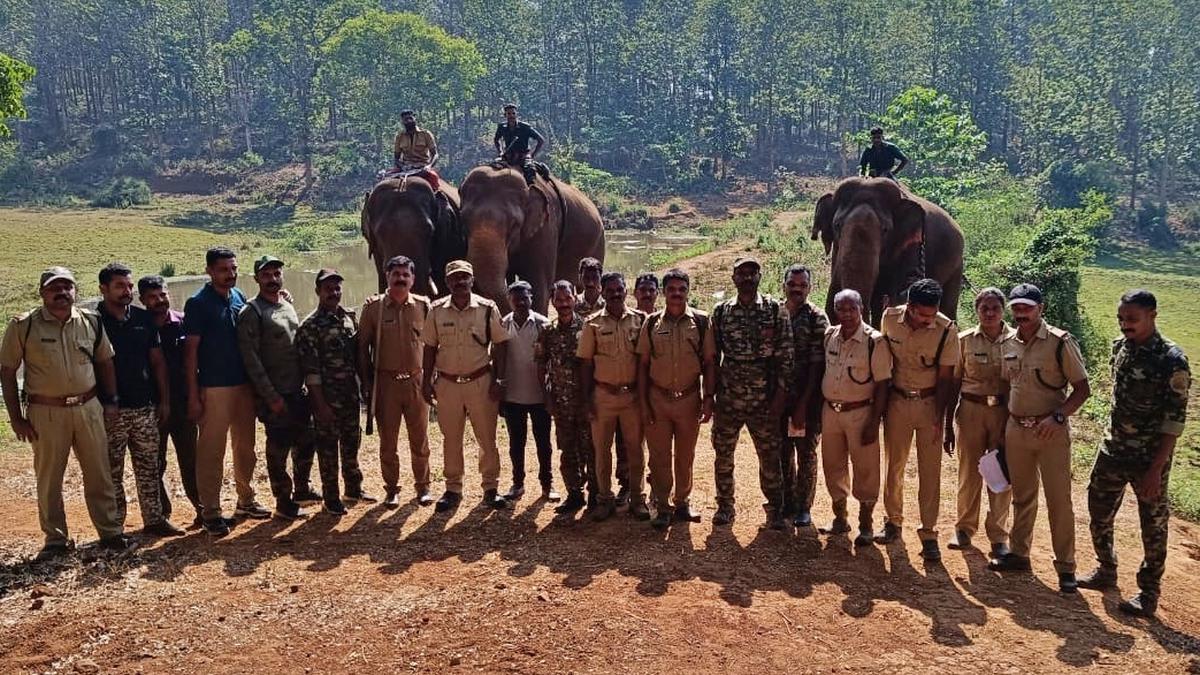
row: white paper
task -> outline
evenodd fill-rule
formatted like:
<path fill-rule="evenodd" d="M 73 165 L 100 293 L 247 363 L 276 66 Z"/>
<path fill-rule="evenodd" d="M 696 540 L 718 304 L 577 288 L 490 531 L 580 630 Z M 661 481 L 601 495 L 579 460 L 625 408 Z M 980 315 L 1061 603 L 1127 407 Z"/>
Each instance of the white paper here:
<path fill-rule="evenodd" d="M 988 451 L 980 458 L 978 466 L 979 472 L 990 490 L 994 493 L 1002 493 L 1012 488 L 1005 476 L 1000 462 L 998 449 L 993 449 Z"/>

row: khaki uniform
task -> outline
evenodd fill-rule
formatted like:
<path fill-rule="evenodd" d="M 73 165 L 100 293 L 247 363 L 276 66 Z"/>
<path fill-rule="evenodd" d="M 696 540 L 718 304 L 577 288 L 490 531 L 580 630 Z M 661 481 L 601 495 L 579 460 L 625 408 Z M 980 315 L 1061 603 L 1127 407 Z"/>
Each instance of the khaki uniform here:
<path fill-rule="evenodd" d="M 871 406 L 861 403 L 873 400 L 876 383 L 892 378 L 893 359 L 880 334 L 864 322 L 849 339 L 842 338 L 840 325 L 829 326 L 824 335 L 825 369 L 821 387 L 823 397 L 821 454 L 825 481 L 833 503 L 836 517 L 846 518 L 846 499 L 851 493 L 860 504 L 859 518 L 860 526 L 870 527 L 873 510 L 879 496 L 880 482 L 880 449 L 878 440 L 865 446 L 862 442 L 862 434 L 871 417 Z M 851 464 L 853 468 L 853 481 L 850 477 Z"/>
<path fill-rule="evenodd" d="M 29 404 L 26 414 L 38 437 L 32 442 L 40 524 L 47 545 L 66 544 L 69 539 L 62 493 L 63 476 L 72 447 L 82 472 L 85 500 L 91 520 L 101 538 L 122 534 L 123 526 L 119 517 L 110 465 L 102 406 L 95 397 L 83 404 L 66 407 Z M 74 307 L 67 322 L 60 321 L 43 307 L 10 322 L 0 347 L 0 365 L 15 370 L 24 364 L 24 386 L 27 394 L 54 397 L 76 396 L 92 392 L 96 387 L 93 359 L 100 362 L 113 360 L 114 349 L 104 333 L 96 340 L 100 319 L 95 313 Z"/>
<path fill-rule="evenodd" d="M 1013 523 L 1011 533 L 1011 550 L 1016 555 L 1028 557 L 1031 549 L 1032 533 L 1037 514 L 1039 481 L 1043 483 L 1054 552 L 1056 569 L 1061 573 L 1075 571 L 1075 523 L 1071 493 L 1071 438 L 1069 420 L 1047 440 L 1038 439 L 1033 425 L 1059 408 L 1066 401 L 1068 384 L 1087 379 L 1086 367 L 1078 344 L 1070 333 L 1043 323 L 1028 343 L 1015 336 L 1005 342 L 1001 375 L 1010 385 L 1008 409 L 1010 414 L 1005 433 L 1006 458 L 1012 487 Z"/>
<path fill-rule="evenodd" d="M 437 348 L 435 394 L 437 402 L 439 426 L 443 434 L 444 470 L 448 491 L 461 494 L 464 473 L 463 436 L 468 417 L 479 446 L 479 466 L 483 491 L 497 489 L 500 469 L 496 440 L 498 402 L 491 399 L 488 392 L 494 376 L 487 372 L 472 378 L 468 378 L 491 364 L 490 345 L 506 342 L 509 338 L 501 323 L 500 312 L 491 300 L 472 294 L 464 310 L 454 306 L 450 296 L 434 301 L 422 333 L 425 345 Z M 461 383 L 455 378 L 471 379 Z"/>
<path fill-rule="evenodd" d="M 596 386 L 592 396 L 596 417 L 591 423 L 596 459 L 596 469 L 599 499 L 606 500 L 612 499 L 613 458 L 610 448 L 619 425 L 625 444 L 628 466 L 630 501 L 634 504 L 642 499 L 645 461 L 642 445 L 643 435 L 640 407 L 636 395 L 637 359 L 636 344 L 645 315 L 627 306 L 622 315 L 616 319 L 607 311 L 599 312 L 586 319 L 577 350 L 578 358 L 593 361 Z"/>
<path fill-rule="evenodd" d="M 379 426 L 380 462 L 383 481 L 387 490 L 395 490 L 399 482 L 400 466 L 398 451 L 399 432 L 402 421 L 406 428 L 415 487 L 418 494 L 427 491 L 430 483 L 430 451 L 427 434 L 429 411 L 420 391 L 422 379 L 422 337 L 432 304 L 426 297 L 410 293 L 405 303 L 398 303 L 385 293 L 367 298 L 362 309 L 358 337 L 361 354 L 365 345 L 370 351 L 373 367 L 365 370 L 375 378 L 374 403 L 375 418 Z"/>
<path fill-rule="evenodd" d="M 940 484 L 943 434 L 936 431 L 943 411 L 937 410 L 935 392 L 940 367 L 956 365 L 960 357 L 956 323 L 939 312 L 931 326 L 914 330 L 904 322 L 906 304 L 885 310 L 880 329 L 893 356 L 893 376 L 884 428 L 886 467 L 884 502 L 888 522 L 900 527 L 903 523 L 905 470 L 913 440 L 916 435 L 919 489 L 918 496 L 921 526 L 917 533 L 922 540 L 936 539 L 936 528 L 940 507 Z"/>
<path fill-rule="evenodd" d="M 410 134 L 403 130 L 396 135 L 394 143 L 394 155 L 400 158 L 401 164 L 412 166 L 424 166 L 429 164 L 436 149 L 436 143 L 434 135 L 430 131 L 418 127 L 414 133 Z"/>
<path fill-rule="evenodd" d="M 660 511 L 670 508 L 672 482 L 675 488 L 674 505 L 680 507 L 688 505 L 693 483 L 693 466 L 700 425 L 699 419 L 702 398 L 701 381 L 704 364 L 713 362 L 716 357 L 715 341 L 706 313 L 688 307 L 681 317 L 673 317 L 664 310 L 654 313 L 642 324 L 637 342 L 637 355 L 649 357 L 649 401 L 655 417 L 654 424 L 644 423 L 644 432 L 649 454 L 652 502 Z"/>
<path fill-rule="evenodd" d="M 961 380 L 962 397 L 955 413 L 956 441 L 958 460 L 957 530 L 972 536 L 977 531 L 983 482 L 978 467 L 981 456 L 989 450 L 1003 446 L 1008 413 L 1006 405 L 1008 387 L 1000 375 L 1004 344 L 1016 331 L 1005 324 L 997 339 L 993 340 L 977 327 L 959 333 L 960 357 L 955 367 L 955 380 Z M 1012 499 L 1012 490 L 997 494 L 987 490 L 989 506 L 985 524 L 986 533 L 991 544 L 1008 543 L 1007 523 Z"/>

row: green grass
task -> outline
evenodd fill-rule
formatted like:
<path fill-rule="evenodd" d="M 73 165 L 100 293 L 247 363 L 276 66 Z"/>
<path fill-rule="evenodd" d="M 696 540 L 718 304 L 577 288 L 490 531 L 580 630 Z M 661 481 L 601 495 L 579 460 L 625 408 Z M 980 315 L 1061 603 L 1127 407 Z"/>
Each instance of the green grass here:
<path fill-rule="evenodd" d="M 1200 324 L 1191 312 L 1200 304 L 1200 262 L 1193 251 L 1165 252 L 1139 248 L 1124 248 L 1103 254 L 1083 269 L 1080 301 L 1087 313 L 1106 334 L 1117 336 L 1115 310 L 1118 297 L 1129 289 L 1141 287 L 1155 292 L 1159 305 L 1158 325 L 1161 332 L 1181 346 L 1195 364 L 1200 356 Z M 1189 407 L 1189 422 L 1177 447 L 1169 494 L 1176 512 L 1184 518 L 1200 521 L 1200 392 L 1193 386 Z M 1094 390 L 1094 395 L 1107 400 L 1110 383 L 1106 371 Z M 1095 453 L 1095 443 L 1089 445 L 1089 453 Z"/>

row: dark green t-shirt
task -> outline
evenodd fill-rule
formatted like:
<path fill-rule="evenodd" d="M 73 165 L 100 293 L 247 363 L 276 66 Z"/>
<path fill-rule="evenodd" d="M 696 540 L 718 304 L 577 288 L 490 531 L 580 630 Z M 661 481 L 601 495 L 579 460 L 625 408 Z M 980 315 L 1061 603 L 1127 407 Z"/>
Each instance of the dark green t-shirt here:
<path fill-rule="evenodd" d="M 860 167 L 869 167 L 871 175 L 880 175 L 892 171 L 897 161 L 907 161 L 906 157 L 895 144 L 884 141 L 879 147 L 869 146 L 863 151 L 860 162 Z"/>

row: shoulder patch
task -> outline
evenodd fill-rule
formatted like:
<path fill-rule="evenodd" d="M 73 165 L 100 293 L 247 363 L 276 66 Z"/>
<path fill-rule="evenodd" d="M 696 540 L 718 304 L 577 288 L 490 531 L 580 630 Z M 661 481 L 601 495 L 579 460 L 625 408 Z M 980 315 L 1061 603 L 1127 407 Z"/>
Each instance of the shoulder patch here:
<path fill-rule="evenodd" d="M 1169 385 L 1174 393 L 1180 396 L 1187 396 L 1191 381 L 1190 374 L 1187 370 L 1177 370 L 1172 375 L 1169 381 Z"/>
<path fill-rule="evenodd" d="M 943 328 L 953 326 L 955 322 L 947 316 L 939 311 L 935 317 L 935 323 L 938 327 Z"/>
<path fill-rule="evenodd" d="M 968 337 L 973 334 L 977 330 L 974 328 L 969 328 L 971 329 L 960 330 L 957 334 L 960 341 Z"/>
<path fill-rule="evenodd" d="M 902 315 L 905 310 L 906 306 L 900 305 L 886 308 L 883 313 L 884 316 L 897 316 Z"/>
<path fill-rule="evenodd" d="M 1063 329 L 1047 324 L 1047 332 L 1059 338 L 1060 340 L 1067 341 L 1074 339 L 1070 333 Z"/>
<path fill-rule="evenodd" d="M 384 296 L 383 294 L 378 294 L 376 295 L 372 295 L 367 297 L 364 302 L 364 306 L 375 304 L 380 302 Z"/>

